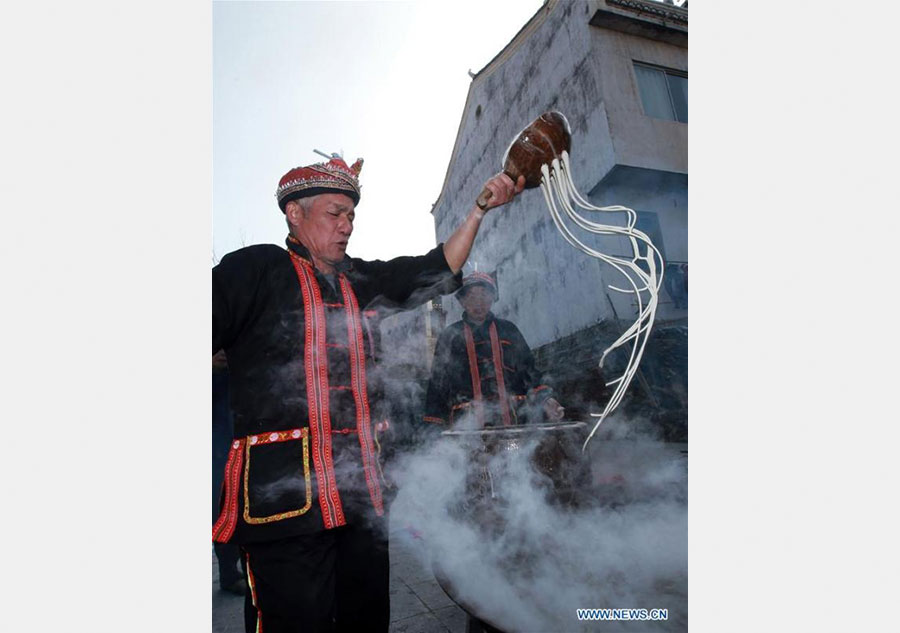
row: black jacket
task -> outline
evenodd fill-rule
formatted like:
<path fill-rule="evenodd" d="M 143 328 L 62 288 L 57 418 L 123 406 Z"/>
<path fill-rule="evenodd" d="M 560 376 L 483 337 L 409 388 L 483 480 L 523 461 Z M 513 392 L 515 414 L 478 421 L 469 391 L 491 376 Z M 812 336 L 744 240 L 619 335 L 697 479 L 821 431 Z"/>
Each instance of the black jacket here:
<path fill-rule="evenodd" d="M 448 326 L 441 334 L 436 345 L 431 375 L 426 396 L 424 421 L 431 424 L 446 425 L 454 423 L 464 414 L 472 414 L 470 421 L 473 426 L 507 425 L 535 421 L 538 406 L 552 395 L 552 390 L 543 380 L 535 365 L 533 354 L 519 330 L 512 322 L 497 318 L 490 312 L 484 322 L 478 325 L 472 323 L 464 313 L 463 319 Z M 467 330 L 471 335 L 471 342 L 467 341 Z M 477 380 L 472 379 L 477 372 Z"/>
<path fill-rule="evenodd" d="M 244 542 L 269 540 L 336 527 L 373 513 L 383 515 L 378 459 L 378 429 L 386 427 L 377 365 L 379 319 L 396 311 L 411 308 L 439 294 L 457 289 L 460 275 L 452 275 L 440 245 L 424 256 L 370 262 L 347 257 L 331 280 L 314 268 L 307 250 L 289 236 L 287 251 L 274 245 L 251 246 L 226 255 L 213 270 L 212 323 L 212 352 L 225 349 L 229 363 L 231 403 L 235 431 L 225 475 L 221 514 L 213 529 L 214 540 Z"/>

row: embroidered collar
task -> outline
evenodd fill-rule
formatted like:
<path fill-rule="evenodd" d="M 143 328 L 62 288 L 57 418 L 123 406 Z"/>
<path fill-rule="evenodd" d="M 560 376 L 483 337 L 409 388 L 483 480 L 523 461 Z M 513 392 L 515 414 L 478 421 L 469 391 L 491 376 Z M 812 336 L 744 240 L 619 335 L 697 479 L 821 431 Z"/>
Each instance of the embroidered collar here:
<path fill-rule="evenodd" d="M 299 241 L 293 235 L 289 234 L 286 239 L 286 245 L 289 251 L 312 264 L 317 273 L 324 274 L 316 268 L 313 260 L 307 248 Z M 334 266 L 337 273 L 347 273 L 353 270 L 352 262 L 349 257 L 345 254 L 344 259 Z"/>

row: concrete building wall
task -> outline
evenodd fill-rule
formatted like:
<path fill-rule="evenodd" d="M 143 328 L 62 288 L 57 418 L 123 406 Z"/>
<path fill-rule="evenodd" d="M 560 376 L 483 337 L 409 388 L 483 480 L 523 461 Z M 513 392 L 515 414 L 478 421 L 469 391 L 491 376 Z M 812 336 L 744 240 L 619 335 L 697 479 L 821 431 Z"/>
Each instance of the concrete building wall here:
<path fill-rule="evenodd" d="M 626 205 L 639 213 L 639 228 L 649 233 L 668 261 L 655 331 L 629 395 L 650 407 L 668 439 L 686 442 L 687 232 L 687 124 L 651 118 L 644 113 L 633 65 L 634 61 L 687 72 L 686 11 L 641 0 L 548 0 L 506 48 L 473 79 L 443 188 L 433 210 L 437 241 L 445 242 L 470 210 L 486 179 L 499 171 L 506 148 L 523 127 L 547 110 L 559 110 L 568 118 L 572 133 L 571 163 L 575 185 L 594 205 Z M 561 400 L 574 418 L 596 410 L 608 397 L 596 364 L 602 352 L 636 318 L 634 298 L 606 290 L 607 284 L 623 285 L 623 278 L 610 267 L 568 245 L 555 227 L 538 188 L 487 214 L 464 272 L 478 270 L 495 273 L 501 294 L 493 312 L 516 323 L 534 351 L 539 365 L 555 377 Z M 424 325 L 429 313 L 425 310 L 392 317 L 383 326 L 387 366 L 397 385 L 410 392 L 408 418 L 415 420 L 430 359 L 417 355 L 426 346 Z M 629 254 L 625 240 L 577 233 L 589 245 L 613 255 Z M 446 324 L 460 319 L 462 309 L 453 297 L 442 298 Z M 616 374 L 617 357 L 609 358 L 606 379 Z M 621 224 L 625 216 L 619 215 L 608 223 Z"/>
<path fill-rule="evenodd" d="M 444 189 L 433 210 L 438 241 L 445 241 L 471 207 L 485 178 L 500 170 L 502 157 L 510 141 L 524 126 L 546 110 L 556 109 L 566 114 L 572 129 L 571 161 L 576 188 L 601 204 L 622 204 L 656 216 L 669 251 L 686 263 L 686 222 L 687 124 L 649 118 L 643 113 L 633 68 L 634 60 L 687 71 L 687 50 L 683 47 L 589 24 L 597 10 L 620 10 L 601 1 L 548 2 L 502 53 L 473 79 Z M 568 246 L 553 224 L 539 189 L 525 192 L 513 203 L 487 215 L 467 267 L 497 272 L 501 295 L 494 312 L 517 323 L 532 347 L 547 344 L 612 317 L 613 313 L 605 291 L 606 282 L 622 284 L 606 266 Z M 618 295 L 613 300 L 619 318 L 633 318 L 632 302 Z M 659 319 L 675 319 L 686 315 L 670 308 L 663 299 Z M 461 311 L 455 301 L 444 299 L 449 322 L 459 318 Z M 610 249 L 609 243 L 586 237 L 585 241 Z"/>
<path fill-rule="evenodd" d="M 649 117 L 644 114 L 633 67 L 635 61 L 687 72 L 687 49 L 666 43 L 595 27 L 586 29 L 592 50 L 596 51 L 597 67 L 603 76 L 603 97 L 616 164 L 687 174 L 687 124 Z"/>

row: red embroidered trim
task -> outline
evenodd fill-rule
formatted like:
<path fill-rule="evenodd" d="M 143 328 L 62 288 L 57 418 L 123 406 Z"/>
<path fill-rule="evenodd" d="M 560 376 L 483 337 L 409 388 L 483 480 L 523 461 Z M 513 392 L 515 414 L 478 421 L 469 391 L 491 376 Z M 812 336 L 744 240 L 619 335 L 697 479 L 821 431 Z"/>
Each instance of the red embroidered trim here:
<path fill-rule="evenodd" d="M 482 399 L 480 374 L 478 368 L 478 363 L 472 331 L 468 324 L 464 322 L 464 334 L 466 345 L 473 390 L 473 400 L 475 407 L 476 418 L 479 428 L 483 428 L 485 424 Z"/>
<path fill-rule="evenodd" d="M 332 452 L 330 425 L 327 353 L 325 345 L 326 325 L 323 303 L 318 284 L 315 280 L 312 265 L 291 252 L 292 260 L 300 282 L 303 297 L 305 320 L 305 366 L 307 382 L 307 396 L 309 411 L 309 426 L 312 437 L 313 462 L 318 484 L 320 506 L 326 530 L 346 524 L 335 477 Z"/>
<path fill-rule="evenodd" d="M 309 434 L 306 428 L 297 428 L 284 431 L 279 431 L 269 432 L 248 436 L 240 441 L 247 441 L 253 446 L 288 441 L 297 440 Z"/>
<path fill-rule="evenodd" d="M 423 419 L 424 421 L 437 424 L 445 424 L 445 421 L 441 418 L 429 416 L 424 416 Z"/>
<path fill-rule="evenodd" d="M 510 426 L 511 423 L 508 400 L 505 384 L 505 380 L 503 364 L 503 354 L 496 327 L 496 322 L 492 321 L 489 328 L 493 360 L 494 365 L 501 411 L 504 426 Z"/>
<path fill-rule="evenodd" d="M 467 409 L 473 407 L 473 402 L 469 401 L 470 402 L 463 402 L 452 406 L 450 413 L 450 423 L 453 424 L 456 418 L 456 411 Z"/>
<path fill-rule="evenodd" d="M 255 577 L 252 572 L 249 559 L 249 553 L 245 553 L 245 563 L 248 575 L 248 581 L 251 597 L 252 606 L 257 609 L 257 626 L 256 633 L 262 633 L 262 613 L 258 605 Z"/>
<path fill-rule="evenodd" d="M 238 516 L 238 493 L 243 461 L 245 439 L 233 440 L 225 468 L 224 482 L 225 490 L 225 502 L 222 510 L 212 530 L 213 541 L 223 543 L 228 542 L 234 533 Z"/>
<path fill-rule="evenodd" d="M 361 317 L 356 297 L 345 276 L 342 273 L 339 277 L 345 304 L 347 308 L 347 324 L 350 355 L 351 380 L 357 413 L 357 428 L 362 454 L 363 467 L 368 489 L 377 515 L 382 516 L 384 512 L 382 494 L 378 481 L 369 405 L 367 395 L 367 388 L 364 346 Z"/>

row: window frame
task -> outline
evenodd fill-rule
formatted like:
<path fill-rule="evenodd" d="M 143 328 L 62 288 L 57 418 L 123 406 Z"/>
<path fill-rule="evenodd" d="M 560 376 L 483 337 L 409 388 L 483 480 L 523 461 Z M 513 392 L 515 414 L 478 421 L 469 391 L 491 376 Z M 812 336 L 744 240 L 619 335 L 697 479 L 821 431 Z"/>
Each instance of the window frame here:
<path fill-rule="evenodd" d="M 687 124 L 687 120 L 683 121 L 678 118 L 678 113 L 672 93 L 672 89 L 669 79 L 669 75 L 678 77 L 688 80 L 688 72 L 632 59 L 632 72 L 634 79 L 638 98 L 641 106 L 641 110 L 644 115 L 654 119 L 671 121 L 680 123 Z M 673 118 L 662 118 L 648 114 L 647 115 L 646 106 L 637 73 L 635 69 L 637 66 L 663 72 L 665 79 L 665 85 Z"/>

